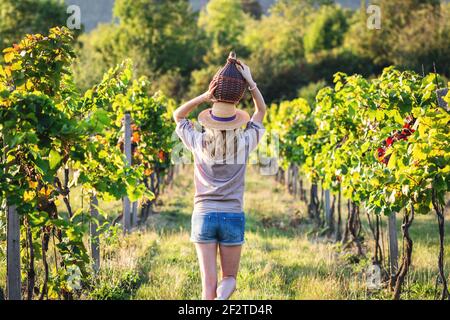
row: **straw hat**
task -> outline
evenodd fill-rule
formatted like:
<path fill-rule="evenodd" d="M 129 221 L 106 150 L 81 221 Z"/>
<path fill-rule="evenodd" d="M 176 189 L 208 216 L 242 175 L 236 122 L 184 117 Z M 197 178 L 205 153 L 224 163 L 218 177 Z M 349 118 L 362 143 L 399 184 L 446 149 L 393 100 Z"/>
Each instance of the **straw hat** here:
<path fill-rule="evenodd" d="M 207 109 L 203 111 L 199 114 L 198 119 L 201 125 L 211 129 L 226 130 L 230 130 L 239 128 L 246 124 L 250 121 L 250 117 L 248 113 L 242 110 L 235 108 L 237 107 L 233 104 L 221 102 L 215 102 L 212 108 Z"/>
<path fill-rule="evenodd" d="M 204 126 L 211 129 L 228 130 L 239 128 L 251 120 L 247 112 L 237 109 L 236 106 L 242 98 L 245 92 L 247 84 L 241 73 L 239 71 L 236 66 L 238 63 L 235 52 L 231 52 L 224 67 L 220 69 L 214 77 L 212 81 L 217 81 L 217 87 L 214 93 L 215 102 L 212 108 L 202 111 L 198 118 L 199 122 Z"/>

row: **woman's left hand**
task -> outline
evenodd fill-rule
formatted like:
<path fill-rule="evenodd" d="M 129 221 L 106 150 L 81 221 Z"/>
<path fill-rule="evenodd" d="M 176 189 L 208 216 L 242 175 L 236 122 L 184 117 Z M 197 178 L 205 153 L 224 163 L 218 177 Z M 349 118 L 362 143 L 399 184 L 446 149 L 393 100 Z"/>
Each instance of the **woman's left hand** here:
<path fill-rule="evenodd" d="M 238 63 L 236 66 L 238 70 L 239 71 L 250 86 L 253 86 L 255 83 L 252 77 L 251 71 L 249 67 L 245 64 L 242 61 L 238 60 L 239 65 Z"/>

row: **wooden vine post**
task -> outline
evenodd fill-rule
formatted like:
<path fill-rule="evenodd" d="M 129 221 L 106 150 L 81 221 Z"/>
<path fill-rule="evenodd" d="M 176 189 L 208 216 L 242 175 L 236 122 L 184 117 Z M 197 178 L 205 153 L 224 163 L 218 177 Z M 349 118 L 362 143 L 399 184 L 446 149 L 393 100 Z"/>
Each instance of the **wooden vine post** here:
<path fill-rule="evenodd" d="M 93 264 L 93 268 L 95 272 L 98 272 L 100 268 L 100 245 L 98 227 L 98 219 L 99 215 L 98 210 L 98 200 L 95 194 L 91 196 L 90 208 L 90 212 L 92 219 L 90 223 L 90 238 L 91 252 Z"/>
<path fill-rule="evenodd" d="M 341 202 L 341 185 L 339 185 L 338 195 L 337 208 L 337 217 L 336 234 L 336 241 L 341 241 L 342 237 L 341 230 L 342 221 Z"/>
<path fill-rule="evenodd" d="M 291 177 L 292 172 L 291 167 L 291 163 L 287 169 L 286 168 L 285 175 L 285 186 L 289 193 L 291 192 Z"/>
<path fill-rule="evenodd" d="M 325 207 L 324 205 L 325 212 L 326 224 L 327 222 L 327 227 L 331 228 L 333 223 L 332 222 L 331 208 L 330 201 L 330 190 L 325 190 Z"/>
<path fill-rule="evenodd" d="M 294 165 L 292 165 L 291 182 L 291 192 L 295 199 L 296 196 L 297 188 L 297 181 L 296 166 Z"/>
<path fill-rule="evenodd" d="M 8 217 L 7 222 L 7 294 L 8 300 L 21 300 L 21 278 L 20 255 L 20 218 L 16 210 L 16 206 L 9 206 L 7 209 L 7 213 Z"/>
<path fill-rule="evenodd" d="M 127 163 L 126 164 L 127 166 L 131 166 L 132 157 L 131 150 L 131 117 L 129 113 L 126 113 L 124 117 L 124 151 L 126 158 Z M 126 195 L 123 199 L 123 232 L 126 233 L 131 231 L 131 204 L 129 199 Z"/>
<path fill-rule="evenodd" d="M 393 212 L 389 215 L 388 220 L 389 245 L 389 257 L 390 271 L 391 287 L 393 287 L 395 278 L 398 270 L 398 249 L 397 228 L 396 213 Z"/>
<path fill-rule="evenodd" d="M 138 221 L 138 204 L 137 202 L 133 202 L 131 208 L 131 226 L 133 227 L 137 225 Z"/>
<path fill-rule="evenodd" d="M 317 183 L 313 182 L 311 186 L 310 193 L 310 202 L 308 208 L 308 212 L 309 218 L 313 220 L 316 224 L 316 225 L 320 225 L 320 219 L 319 204 L 318 191 L 318 187 Z"/>

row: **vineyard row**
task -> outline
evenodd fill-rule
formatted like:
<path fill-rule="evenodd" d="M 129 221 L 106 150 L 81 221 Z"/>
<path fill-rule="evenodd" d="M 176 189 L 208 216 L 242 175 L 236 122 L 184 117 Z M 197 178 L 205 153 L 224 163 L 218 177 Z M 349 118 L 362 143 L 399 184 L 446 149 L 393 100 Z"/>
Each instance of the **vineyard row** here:
<path fill-rule="evenodd" d="M 12 299 L 74 299 L 94 284 L 100 261 L 99 242 L 104 233 L 106 238 L 116 222 L 121 220 L 124 232 L 130 232 L 138 221 L 143 223 L 150 213 L 163 184 L 171 179 L 173 172 L 169 157 L 172 146 L 171 136 L 174 130 L 171 114 L 174 102 L 159 93 L 151 94 L 149 82 L 144 78 L 134 80 L 131 62 L 126 61 L 106 73 L 100 83 L 83 93 L 78 91 L 72 80 L 71 65 L 75 59 L 72 34 L 66 28 L 53 28 L 48 35 L 28 35 L 19 43 L 4 51 L 4 64 L 0 66 L 0 144 L 3 156 L 0 166 L 0 194 L 2 209 L 7 220 L 7 298 Z M 92 199 L 88 210 L 73 210 L 70 196 L 75 188 L 81 189 Z M 98 204 L 100 200 L 109 201 L 122 199 L 123 214 L 114 220 Z M 84 241 L 90 233 L 91 257 Z M 141 203 L 141 215 L 137 215 L 137 202 Z"/>

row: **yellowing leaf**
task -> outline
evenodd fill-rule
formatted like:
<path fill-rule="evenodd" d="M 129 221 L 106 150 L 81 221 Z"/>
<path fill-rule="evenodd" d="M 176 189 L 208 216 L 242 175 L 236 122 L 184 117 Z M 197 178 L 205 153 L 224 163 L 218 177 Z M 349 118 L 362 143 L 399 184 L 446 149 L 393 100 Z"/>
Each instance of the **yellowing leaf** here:
<path fill-rule="evenodd" d="M 11 77 L 12 73 L 11 72 L 11 67 L 7 66 L 6 66 L 4 70 L 5 73 L 7 77 Z"/>
<path fill-rule="evenodd" d="M 28 183 L 30 188 L 33 189 L 37 188 L 38 184 L 38 182 L 36 181 L 29 181 Z"/>
<path fill-rule="evenodd" d="M 427 129 L 425 125 L 419 125 L 418 127 L 418 131 L 420 136 L 423 137 L 425 136 L 427 131 L 426 129 Z"/>
<path fill-rule="evenodd" d="M 50 196 L 51 192 L 50 190 L 44 188 L 39 191 L 39 195 L 47 198 Z"/>
<path fill-rule="evenodd" d="M 10 163 L 16 159 L 16 157 L 14 156 L 15 155 L 9 154 L 6 159 L 6 163 Z"/>
<path fill-rule="evenodd" d="M 371 178 L 370 180 L 370 184 L 374 187 L 379 186 L 380 184 L 379 179 L 374 177 L 375 178 Z"/>
<path fill-rule="evenodd" d="M 412 155 L 414 159 L 419 161 L 424 160 L 428 157 L 427 156 L 422 150 L 421 146 L 418 144 L 416 145 L 415 145 L 412 151 Z"/>
<path fill-rule="evenodd" d="M 58 165 L 62 159 L 62 158 L 58 152 L 54 150 L 51 150 L 49 156 L 49 161 L 50 167 L 51 169 L 55 169 Z"/>
<path fill-rule="evenodd" d="M 10 63 L 14 58 L 15 54 L 14 52 L 9 52 L 4 55 L 4 60 L 6 63 Z"/>
<path fill-rule="evenodd" d="M 36 195 L 35 191 L 26 191 L 24 192 L 24 196 L 23 198 L 25 202 L 29 202 L 33 200 L 36 196 Z"/>
<path fill-rule="evenodd" d="M 396 153 L 394 150 L 391 154 L 388 164 L 388 168 L 391 169 L 397 168 L 396 167 L 396 162 L 397 160 Z"/>
<path fill-rule="evenodd" d="M 31 90 L 33 87 L 34 86 L 32 81 L 29 79 L 28 79 L 26 83 L 26 88 L 27 90 Z"/>
<path fill-rule="evenodd" d="M 54 189 L 51 185 L 46 186 L 48 187 L 43 188 L 39 191 L 39 195 L 43 196 L 47 198 L 49 197 Z"/>
<path fill-rule="evenodd" d="M 19 61 L 17 62 L 13 64 L 12 63 L 11 70 L 16 71 L 21 69 L 22 67 L 22 63 L 23 62 Z"/>

